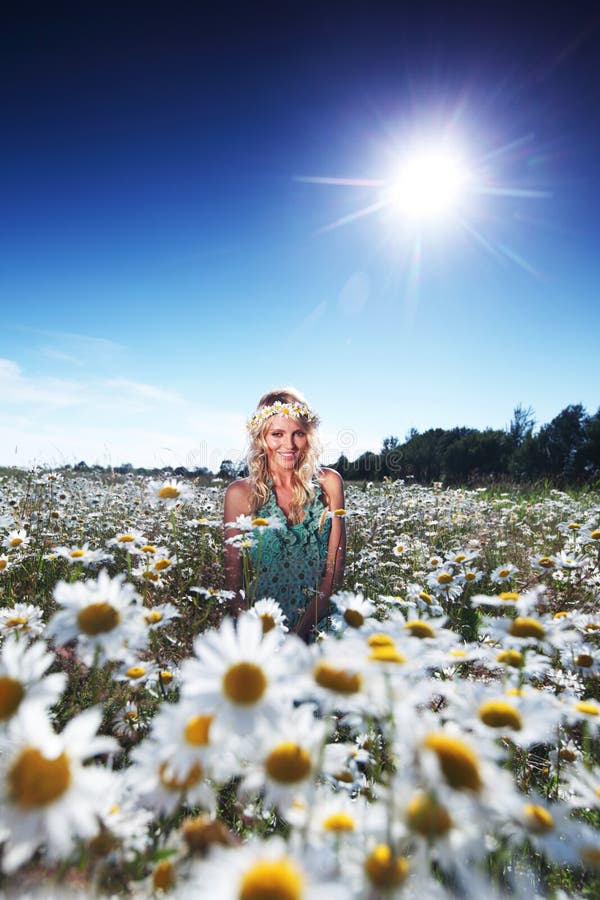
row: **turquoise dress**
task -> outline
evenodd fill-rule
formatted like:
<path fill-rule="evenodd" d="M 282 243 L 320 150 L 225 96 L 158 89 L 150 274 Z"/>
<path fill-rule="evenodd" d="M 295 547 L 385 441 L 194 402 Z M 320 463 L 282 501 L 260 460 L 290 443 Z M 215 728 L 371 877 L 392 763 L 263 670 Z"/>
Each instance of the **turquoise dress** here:
<path fill-rule="evenodd" d="M 330 518 L 325 518 L 321 527 L 320 523 L 326 507 L 321 498 L 321 486 L 316 484 L 314 500 L 307 506 L 305 518 L 299 524 L 289 524 L 284 513 L 277 503 L 274 491 L 270 493 L 267 502 L 255 513 L 256 517 L 267 518 L 275 515 L 282 523 L 282 528 L 254 529 L 255 544 L 249 551 L 254 577 L 251 583 L 249 595 L 252 601 L 268 597 L 276 598 L 287 618 L 287 626 L 292 629 L 315 595 L 324 574 L 331 524 Z"/>

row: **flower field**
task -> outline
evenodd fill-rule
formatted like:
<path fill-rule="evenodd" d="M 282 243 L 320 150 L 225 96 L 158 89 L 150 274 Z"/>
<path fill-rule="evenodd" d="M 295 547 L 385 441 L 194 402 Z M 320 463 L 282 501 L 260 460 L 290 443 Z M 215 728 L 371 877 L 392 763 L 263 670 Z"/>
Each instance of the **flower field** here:
<path fill-rule="evenodd" d="M 298 900 L 302 898 L 475 897 L 594 897 L 600 894 L 600 504 L 594 493 L 571 496 L 555 490 L 528 497 L 488 490 L 455 490 L 394 482 L 346 486 L 347 557 L 344 590 L 333 598 L 329 629 L 308 647 L 289 632 L 273 599 L 260 597 L 234 626 L 224 606 L 222 517 L 224 484 L 121 475 L 4 471 L 0 478 L 0 890 L 5 897 L 209 897 L 227 900 Z M 261 540 L 255 527 L 244 540 Z"/>

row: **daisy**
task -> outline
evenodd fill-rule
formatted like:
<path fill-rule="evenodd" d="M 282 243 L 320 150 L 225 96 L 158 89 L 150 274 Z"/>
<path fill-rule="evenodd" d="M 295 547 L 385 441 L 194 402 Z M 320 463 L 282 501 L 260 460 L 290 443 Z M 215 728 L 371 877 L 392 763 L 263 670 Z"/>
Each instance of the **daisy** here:
<path fill-rule="evenodd" d="M 101 549 L 93 550 L 89 548 L 89 541 L 81 545 L 74 545 L 70 547 L 62 546 L 54 547 L 52 551 L 54 555 L 65 559 L 72 564 L 81 564 L 86 567 L 101 561 L 112 561 L 112 556 Z"/>
<path fill-rule="evenodd" d="M 4 546 L 11 550 L 24 549 L 31 540 L 25 529 L 16 529 L 9 532 L 4 541 Z"/>
<path fill-rule="evenodd" d="M 183 779 L 196 764 L 201 764 L 204 776 L 224 782 L 238 772 L 239 762 L 232 750 L 228 732 L 224 731 L 215 716 L 215 709 L 196 698 L 180 700 L 177 704 L 163 703 L 152 722 L 151 737 L 157 758 L 161 761 L 168 761 L 171 770 L 178 779 Z"/>
<path fill-rule="evenodd" d="M 112 578 L 103 569 L 95 580 L 88 580 L 69 583 L 62 581 L 57 584 L 53 596 L 61 608 L 48 623 L 48 635 L 61 645 L 77 640 L 79 653 L 86 664 L 90 665 L 97 661 L 101 664 L 107 660 L 128 660 L 133 650 L 143 648 L 146 644 L 148 635 L 140 613 L 140 598 L 131 584 L 124 581 L 124 575 L 120 574 Z"/>
<path fill-rule="evenodd" d="M 325 738 L 326 728 L 324 720 L 315 718 L 312 707 L 301 706 L 280 717 L 275 727 L 262 729 L 258 737 L 257 761 L 248 768 L 241 786 L 241 792 L 248 797 L 262 790 L 266 804 L 275 806 L 283 815 L 298 800 L 306 799 L 313 786 L 313 779 L 319 772 L 320 752 Z"/>
<path fill-rule="evenodd" d="M 345 591 L 334 594 L 331 598 L 332 604 L 337 608 L 338 612 L 331 616 L 331 629 L 341 635 L 347 630 L 368 631 L 379 626 L 374 616 L 376 609 L 372 602 L 364 598 L 362 594 Z"/>
<path fill-rule="evenodd" d="M 169 602 L 154 605 L 150 608 L 144 607 L 141 611 L 143 620 L 148 630 L 153 631 L 166 626 L 170 624 L 175 618 L 179 618 L 181 615 L 175 606 Z"/>
<path fill-rule="evenodd" d="M 56 702 L 66 685 L 66 675 L 62 673 L 45 674 L 54 661 L 54 656 L 48 652 L 45 644 L 40 641 L 28 644 L 11 633 L 4 642 L 0 655 L 0 724 L 4 726 L 25 703 L 32 702 L 49 709 Z"/>
<path fill-rule="evenodd" d="M 0 554 L 0 574 L 6 572 L 10 566 L 11 562 L 8 556 L 4 554 Z"/>
<path fill-rule="evenodd" d="M 218 706 L 217 715 L 237 732 L 245 733 L 252 730 L 257 720 L 264 716 L 277 720 L 281 703 L 289 700 L 298 687 L 297 677 L 302 672 L 308 652 L 306 645 L 294 635 L 287 636 L 282 644 L 276 629 L 264 634 L 261 620 L 242 613 L 235 625 L 230 618 L 225 618 L 219 629 L 207 631 L 196 638 L 194 644 L 195 659 L 185 660 L 182 667 L 183 683 L 183 697 L 198 697 L 210 706 Z"/>
<path fill-rule="evenodd" d="M 282 838 L 274 837 L 266 841 L 252 840 L 237 848 L 225 848 L 217 847 L 206 862 L 196 863 L 189 881 L 184 887 L 181 897 L 216 898 L 223 900 L 307 900 L 348 900 L 348 887 L 339 881 L 320 881 L 314 868 L 291 853 Z"/>
<path fill-rule="evenodd" d="M 53 859 L 67 859 L 73 848 L 73 840 L 77 837 L 90 838 L 99 831 L 98 816 L 103 808 L 106 794 L 112 780 L 112 773 L 98 766 L 83 766 L 84 761 L 97 755 L 110 752 L 117 747 L 114 738 L 95 736 L 103 715 L 99 709 L 88 710 L 71 719 L 60 734 L 56 734 L 38 706 L 26 704 L 10 724 L 0 757 L 0 829 L 5 829 L 9 836 L 4 848 L 2 866 L 4 871 L 12 872 L 29 859 L 38 847 L 45 846 L 47 855 Z"/>
<path fill-rule="evenodd" d="M 132 766 L 126 771 L 127 783 L 135 796 L 142 799 L 144 804 L 162 814 L 173 815 L 181 806 L 194 807 L 199 806 L 211 812 L 215 810 L 216 802 L 214 791 L 205 779 L 204 767 L 198 759 L 189 765 L 185 770 L 173 765 L 171 761 L 164 758 L 156 741 L 148 737 L 131 751 Z"/>
<path fill-rule="evenodd" d="M 41 610 L 32 604 L 26 603 L 16 603 L 12 607 L 0 609 L 0 631 L 6 633 L 26 634 L 30 637 L 37 637 L 43 632 L 45 627 L 43 622 Z"/>
<path fill-rule="evenodd" d="M 192 502 L 195 498 L 194 490 L 186 483 L 176 479 L 170 479 L 165 481 L 151 480 L 148 485 L 145 492 L 145 497 L 148 503 L 152 506 L 162 506 L 167 509 L 171 509 L 188 502 Z"/>
<path fill-rule="evenodd" d="M 149 680 L 158 680 L 159 670 L 157 663 L 138 660 L 138 661 L 124 663 L 116 672 L 112 673 L 112 677 L 115 681 L 126 682 L 132 690 L 137 690 L 143 687 Z"/>
<path fill-rule="evenodd" d="M 490 575 L 490 578 L 492 582 L 499 584 L 509 581 L 519 572 L 518 568 L 511 563 L 506 563 L 496 567 Z"/>
<path fill-rule="evenodd" d="M 288 632 L 288 628 L 285 623 L 287 618 L 278 602 L 272 598 L 264 598 L 255 602 L 249 611 L 249 616 L 260 619 L 264 634 L 274 629 L 279 630 L 282 635 Z"/>

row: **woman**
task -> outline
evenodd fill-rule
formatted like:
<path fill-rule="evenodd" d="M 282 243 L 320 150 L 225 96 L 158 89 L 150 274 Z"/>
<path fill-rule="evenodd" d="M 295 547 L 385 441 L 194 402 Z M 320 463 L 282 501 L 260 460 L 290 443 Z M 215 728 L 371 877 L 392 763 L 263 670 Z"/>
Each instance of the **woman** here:
<path fill-rule="evenodd" d="M 305 640 L 328 613 L 330 596 L 341 586 L 345 561 L 345 535 L 343 482 L 337 471 L 318 465 L 319 445 L 317 435 L 318 418 L 297 391 L 287 388 L 266 393 L 259 402 L 257 410 L 248 424 L 250 446 L 247 459 L 249 475 L 230 484 L 225 495 L 224 519 L 228 538 L 241 534 L 235 524 L 239 516 L 251 516 L 254 527 L 252 546 L 248 550 L 253 566 L 253 578 L 245 602 L 240 594 L 243 584 L 243 560 L 236 542 L 226 543 L 226 588 L 236 592 L 233 610 L 235 614 L 251 602 L 266 597 L 274 597 L 280 604 L 288 620 L 289 627 Z"/>

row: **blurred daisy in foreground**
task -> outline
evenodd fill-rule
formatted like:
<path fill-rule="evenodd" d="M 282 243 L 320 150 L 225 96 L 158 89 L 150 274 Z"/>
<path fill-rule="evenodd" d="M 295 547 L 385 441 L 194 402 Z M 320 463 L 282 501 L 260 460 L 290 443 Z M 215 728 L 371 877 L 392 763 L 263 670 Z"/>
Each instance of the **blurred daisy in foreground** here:
<path fill-rule="evenodd" d="M 213 707 L 217 707 L 218 718 L 229 725 L 236 732 L 245 733 L 253 729 L 257 721 L 265 716 L 274 721 L 278 719 L 280 705 L 291 698 L 298 687 L 297 677 L 303 669 L 308 650 L 305 644 L 294 635 L 287 636 L 282 644 L 276 629 L 263 634 L 262 621 L 243 613 L 235 624 L 227 617 L 218 629 L 205 632 L 195 639 L 194 651 L 197 658 L 184 661 L 182 668 L 183 683 L 182 690 L 184 697 L 196 697 Z"/>
<path fill-rule="evenodd" d="M 147 641 L 147 631 L 142 620 L 140 598 L 131 584 L 124 581 L 124 575 L 120 574 L 112 578 L 103 569 L 96 579 L 69 583 L 62 581 L 58 583 L 54 591 L 54 599 L 61 608 L 49 621 L 47 634 L 61 646 L 77 639 L 78 653 L 88 666 L 96 662 L 103 663 L 107 660 L 129 660 L 133 650 L 143 648 Z"/>
<path fill-rule="evenodd" d="M 259 746 L 256 761 L 249 766 L 241 786 L 242 795 L 250 796 L 262 791 L 266 803 L 274 806 L 284 814 L 300 799 L 306 799 L 313 787 L 313 780 L 319 773 L 320 754 L 326 731 L 325 720 L 315 718 L 312 707 L 302 706 L 281 716 L 275 727 L 263 728 L 257 738 Z"/>
<path fill-rule="evenodd" d="M 67 678 L 64 673 L 45 674 L 54 661 L 54 655 L 49 653 L 45 644 L 41 641 L 29 644 L 12 634 L 6 638 L 0 653 L 0 725 L 5 725 L 27 702 L 34 702 L 45 708 L 52 706 L 58 699 L 65 687 Z"/>
<path fill-rule="evenodd" d="M 6 829 L 9 836 L 4 848 L 2 867 L 5 872 L 12 872 L 29 859 L 38 847 L 44 846 L 49 859 L 67 860 L 72 850 L 75 837 L 90 838 L 100 830 L 98 816 L 104 807 L 106 793 L 110 788 L 112 773 L 98 766 L 84 766 L 84 761 L 100 754 L 111 752 L 117 745 L 113 738 L 96 735 L 102 716 L 99 709 L 88 710 L 71 719 L 60 734 L 56 734 L 38 706 L 26 705 L 12 721 L 6 737 L 1 741 L 0 766 L 0 830 Z"/>
<path fill-rule="evenodd" d="M 314 867 L 290 852 L 282 838 L 274 837 L 266 841 L 252 840 L 238 848 L 228 849 L 217 847 L 206 862 L 195 864 L 189 880 L 180 893 L 180 897 L 216 898 L 223 900 L 348 900 L 348 886 L 339 880 L 339 875 L 336 881 L 319 881 Z"/>

